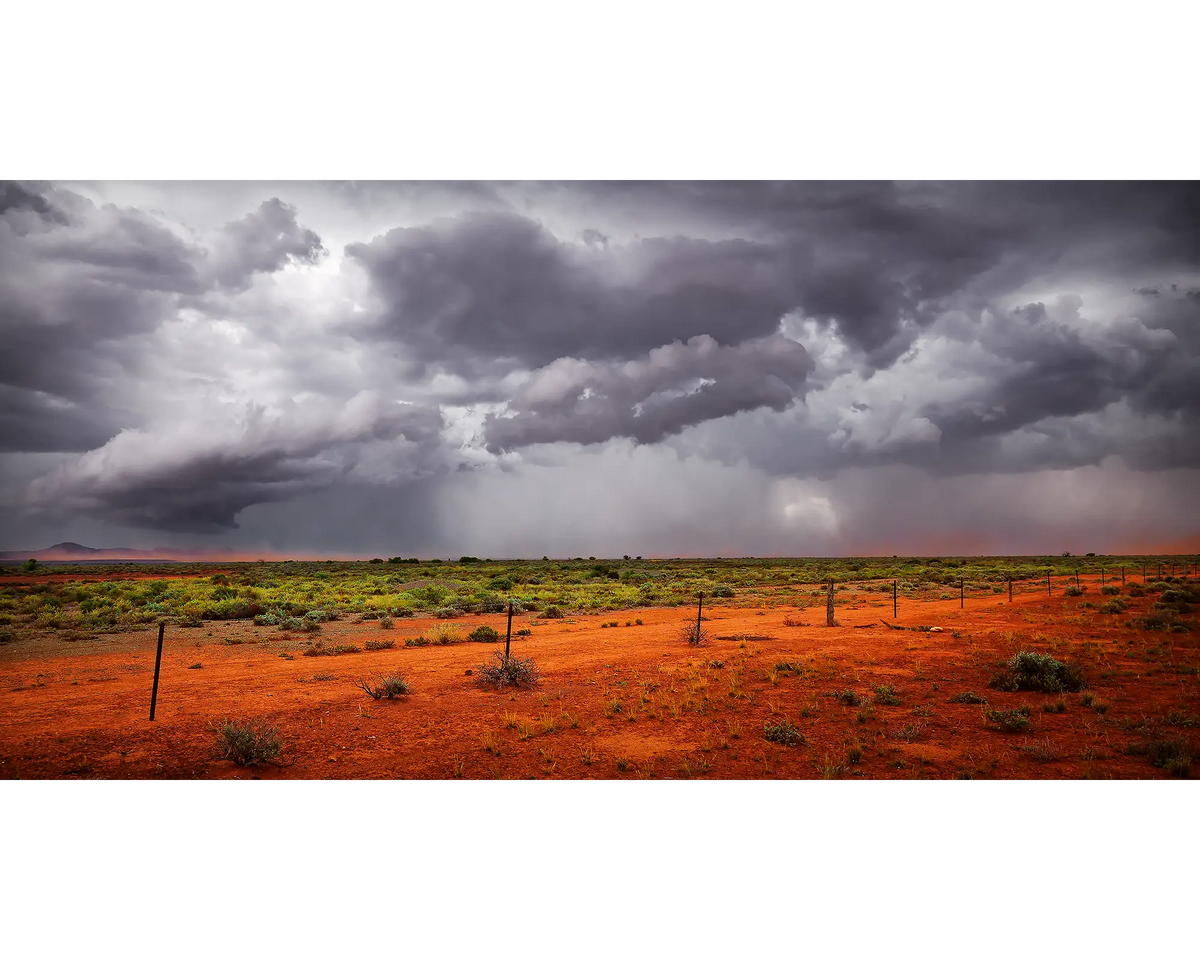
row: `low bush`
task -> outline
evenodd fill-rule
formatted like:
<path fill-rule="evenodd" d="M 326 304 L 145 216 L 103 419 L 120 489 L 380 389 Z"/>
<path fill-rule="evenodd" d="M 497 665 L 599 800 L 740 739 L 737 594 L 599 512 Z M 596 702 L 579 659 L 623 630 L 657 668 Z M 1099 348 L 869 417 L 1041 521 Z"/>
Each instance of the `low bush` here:
<path fill-rule="evenodd" d="M 1186 741 L 1177 738 L 1153 742 L 1147 746 L 1147 754 L 1153 766 L 1166 770 L 1173 775 L 1180 776 L 1187 776 L 1190 771 L 1192 757 L 1190 752 L 1190 748 Z"/>
<path fill-rule="evenodd" d="M 391 616 L 387 615 L 379 616 L 379 625 L 381 629 L 388 630 L 393 629 L 393 621 Z"/>
<path fill-rule="evenodd" d="M 1078 585 L 1072 584 L 1065 588 L 1064 595 L 1070 597 L 1078 597 L 1083 595 L 1086 591 L 1086 587 Z"/>
<path fill-rule="evenodd" d="M 985 704 L 988 702 L 986 697 L 981 696 L 968 691 L 953 695 L 949 699 L 949 703 L 962 704 Z"/>
<path fill-rule="evenodd" d="M 1121 588 L 1114 584 L 1106 584 L 1100 588 L 1100 593 L 1103 595 L 1107 595 L 1111 596 L 1120 594 Z"/>
<path fill-rule="evenodd" d="M 541 617 L 545 619 L 559 619 L 564 616 L 558 606 L 551 604 L 546 607 L 541 613 Z"/>
<path fill-rule="evenodd" d="M 681 626 L 679 633 L 680 638 L 690 645 L 695 646 L 702 646 L 707 644 L 711 638 L 707 629 L 701 624 L 690 620 Z"/>
<path fill-rule="evenodd" d="M 990 709 L 984 711 L 985 719 L 1005 732 L 1018 732 L 1027 728 L 1030 722 L 1031 710 L 1029 706 L 1023 706 L 1012 709 Z"/>
<path fill-rule="evenodd" d="M 1014 692 L 1019 690 L 1056 693 L 1067 691 L 1079 691 L 1085 684 L 1079 668 L 1067 662 L 1057 660 L 1053 656 L 1032 651 L 1021 651 L 1013 656 L 1002 671 L 993 676 L 988 686 L 1003 691 Z"/>
<path fill-rule="evenodd" d="M 831 696 L 843 705 L 853 707 L 861 705 L 862 701 L 858 694 L 851 690 L 847 689 L 835 693 Z"/>
<path fill-rule="evenodd" d="M 277 728 L 250 723 L 238 723 L 226 720 L 219 723 L 216 728 L 217 746 L 221 757 L 242 766 L 252 766 L 277 759 L 282 751 L 282 740 Z"/>
<path fill-rule="evenodd" d="M 389 640 L 367 640 L 364 645 L 367 651 L 375 651 L 395 648 L 395 640 L 387 639 Z"/>
<path fill-rule="evenodd" d="M 468 639 L 475 642 L 491 643 L 498 642 L 499 638 L 498 632 L 492 627 L 485 625 L 478 626 L 468 635 Z"/>
<path fill-rule="evenodd" d="M 891 706 L 895 706 L 900 704 L 900 700 L 896 693 L 894 686 L 879 686 L 874 688 L 874 703 L 878 705 Z"/>
<path fill-rule="evenodd" d="M 518 687 L 528 687 L 536 685 L 539 680 L 539 672 L 532 659 L 523 659 L 513 656 L 504 657 L 503 653 L 498 652 L 493 655 L 497 662 L 481 664 L 477 671 L 478 682 L 485 686 L 503 687 L 507 686 Z"/>
<path fill-rule="evenodd" d="M 355 686 L 363 691 L 376 700 L 383 699 L 391 699 L 407 695 L 412 692 L 411 686 L 403 676 L 397 673 L 387 677 L 356 681 Z"/>
<path fill-rule="evenodd" d="M 793 746 L 805 743 L 805 738 L 795 726 L 785 719 L 773 724 L 768 722 L 764 726 L 764 738 L 769 741 L 786 746 Z"/>

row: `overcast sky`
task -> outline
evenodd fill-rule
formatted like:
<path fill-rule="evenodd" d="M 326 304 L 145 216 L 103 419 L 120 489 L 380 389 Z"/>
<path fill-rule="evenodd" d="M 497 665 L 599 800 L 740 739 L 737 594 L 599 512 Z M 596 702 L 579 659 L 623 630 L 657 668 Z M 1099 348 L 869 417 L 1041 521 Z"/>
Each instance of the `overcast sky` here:
<path fill-rule="evenodd" d="M 1120 552 L 1200 550 L 1200 187 L 1165 183 L 938 184 L 689 183 L 28 183 L 0 185 L 0 549 L 39 548 L 64 539 L 96 546 L 230 548 L 251 553 L 393 556 L 622 556 Z"/>

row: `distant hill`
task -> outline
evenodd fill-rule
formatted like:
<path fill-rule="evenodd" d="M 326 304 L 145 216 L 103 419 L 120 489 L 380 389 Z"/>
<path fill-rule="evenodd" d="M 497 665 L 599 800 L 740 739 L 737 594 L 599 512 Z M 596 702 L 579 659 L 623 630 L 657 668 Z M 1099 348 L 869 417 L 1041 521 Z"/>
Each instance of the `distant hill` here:
<path fill-rule="evenodd" d="M 78 561 L 113 560 L 131 561 L 140 560 L 178 560 L 183 561 L 205 559 L 232 559 L 235 554 L 233 550 L 225 549 L 199 551 L 168 548 L 141 549 L 137 548 L 95 548 L 72 542 L 62 542 L 43 549 L 0 551 L 0 560 Z"/>

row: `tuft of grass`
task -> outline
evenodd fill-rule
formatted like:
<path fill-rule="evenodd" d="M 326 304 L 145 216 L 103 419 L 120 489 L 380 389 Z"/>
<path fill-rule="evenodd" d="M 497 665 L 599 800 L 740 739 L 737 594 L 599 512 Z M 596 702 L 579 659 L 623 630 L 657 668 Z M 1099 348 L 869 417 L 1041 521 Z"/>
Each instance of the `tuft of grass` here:
<path fill-rule="evenodd" d="M 542 611 L 541 616 L 544 619 L 560 619 L 563 617 L 563 613 L 557 605 L 550 604 Z"/>
<path fill-rule="evenodd" d="M 1003 732 L 1018 732 L 1026 729 L 1030 722 L 1031 710 L 1029 706 L 1025 705 L 1012 709 L 990 709 L 984 711 L 984 717 L 990 723 L 996 726 Z"/>
<path fill-rule="evenodd" d="M 355 686 L 362 690 L 375 700 L 385 699 L 391 699 L 407 695 L 412 692 L 412 687 L 404 677 L 398 673 L 387 677 L 356 681 Z"/>
<path fill-rule="evenodd" d="M 1064 713 L 1067 708 L 1067 704 L 1065 700 L 1061 699 L 1053 703 L 1043 703 L 1042 708 L 1045 713 Z"/>
<path fill-rule="evenodd" d="M 861 705 L 862 701 L 857 693 L 848 689 L 836 692 L 832 696 L 842 705 L 854 707 Z"/>
<path fill-rule="evenodd" d="M 462 638 L 461 631 L 457 625 L 447 624 L 438 624 L 433 627 L 429 634 L 429 642 L 435 645 L 448 645 L 460 642 Z"/>
<path fill-rule="evenodd" d="M 221 757 L 232 761 L 241 766 L 251 766 L 272 761 L 278 758 L 282 751 L 282 741 L 278 728 L 249 722 L 241 723 L 223 719 L 216 727 L 217 747 Z"/>
<path fill-rule="evenodd" d="M 393 620 L 391 616 L 387 615 L 384 615 L 379 618 L 378 622 L 381 629 L 385 630 L 389 630 L 393 629 Z"/>
<path fill-rule="evenodd" d="M 1064 595 L 1070 597 L 1075 597 L 1082 596 L 1086 591 L 1086 587 L 1080 585 L 1078 586 L 1073 584 L 1066 587 L 1064 591 Z"/>
<path fill-rule="evenodd" d="M 188 669 L 202 669 L 202 663 L 195 663 L 188 666 Z"/>
<path fill-rule="evenodd" d="M 948 702 L 958 704 L 987 704 L 987 698 L 969 691 L 964 692 L 953 695 L 949 698 Z"/>
<path fill-rule="evenodd" d="M 679 632 L 680 639 L 693 646 L 699 646 L 706 645 L 710 639 L 709 631 L 701 624 L 689 620 L 687 623 L 682 626 Z"/>
<path fill-rule="evenodd" d="M 894 686 L 878 686 L 874 688 L 874 703 L 878 705 L 889 706 L 896 706 L 900 704 L 900 700 L 896 693 Z"/>
<path fill-rule="evenodd" d="M 395 648 L 395 640 L 387 639 L 389 640 L 367 640 L 364 645 L 367 651 L 375 651 Z"/>
<path fill-rule="evenodd" d="M 1192 759 L 1190 748 L 1186 741 L 1176 738 L 1166 740 L 1156 741 L 1148 744 L 1146 751 L 1149 759 L 1154 766 L 1163 769 L 1176 776 L 1185 776 L 1189 775 Z"/>
<path fill-rule="evenodd" d="M 806 742 L 805 738 L 795 726 L 784 718 L 773 724 L 769 723 L 764 725 L 764 737 L 767 741 L 778 743 L 785 746 L 793 746 L 802 744 Z"/>
<path fill-rule="evenodd" d="M 511 655 L 507 657 L 498 651 L 494 656 L 496 663 L 486 663 L 479 666 L 477 674 L 478 681 L 481 685 L 499 688 L 509 686 L 520 688 L 535 686 L 539 680 L 539 672 L 532 659 L 522 659 Z"/>

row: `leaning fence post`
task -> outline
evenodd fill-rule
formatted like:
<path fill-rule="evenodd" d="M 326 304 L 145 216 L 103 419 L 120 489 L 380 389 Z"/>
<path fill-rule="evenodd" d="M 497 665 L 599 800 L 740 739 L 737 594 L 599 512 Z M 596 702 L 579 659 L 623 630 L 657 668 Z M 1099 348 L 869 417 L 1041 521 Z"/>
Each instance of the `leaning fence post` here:
<path fill-rule="evenodd" d="M 1048 596 L 1051 595 L 1051 588 L 1050 573 L 1048 570 L 1047 575 L 1047 590 Z"/>
<path fill-rule="evenodd" d="M 1012 580 L 1011 575 L 1008 579 L 1008 590 L 1010 605 L 1013 599 L 1012 586 Z"/>
<path fill-rule="evenodd" d="M 897 619 L 897 587 L 898 581 L 894 579 L 893 590 L 893 613 L 894 619 Z"/>
<path fill-rule="evenodd" d="M 1125 568 L 1122 565 L 1121 571 L 1122 583 L 1123 587 L 1126 583 L 1126 577 Z"/>
<path fill-rule="evenodd" d="M 165 622 L 160 622 L 155 665 L 152 689 L 152 698 L 150 707 L 149 720 L 153 721 L 155 717 L 157 693 L 159 682 L 161 660 L 165 627 Z"/>
<path fill-rule="evenodd" d="M 964 577 L 960 576 L 960 608 L 963 608 L 964 604 Z"/>
<path fill-rule="evenodd" d="M 828 582 L 827 605 L 827 626 L 831 627 L 835 626 L 834 607 L 834 581 L 831 577 Z"/>

